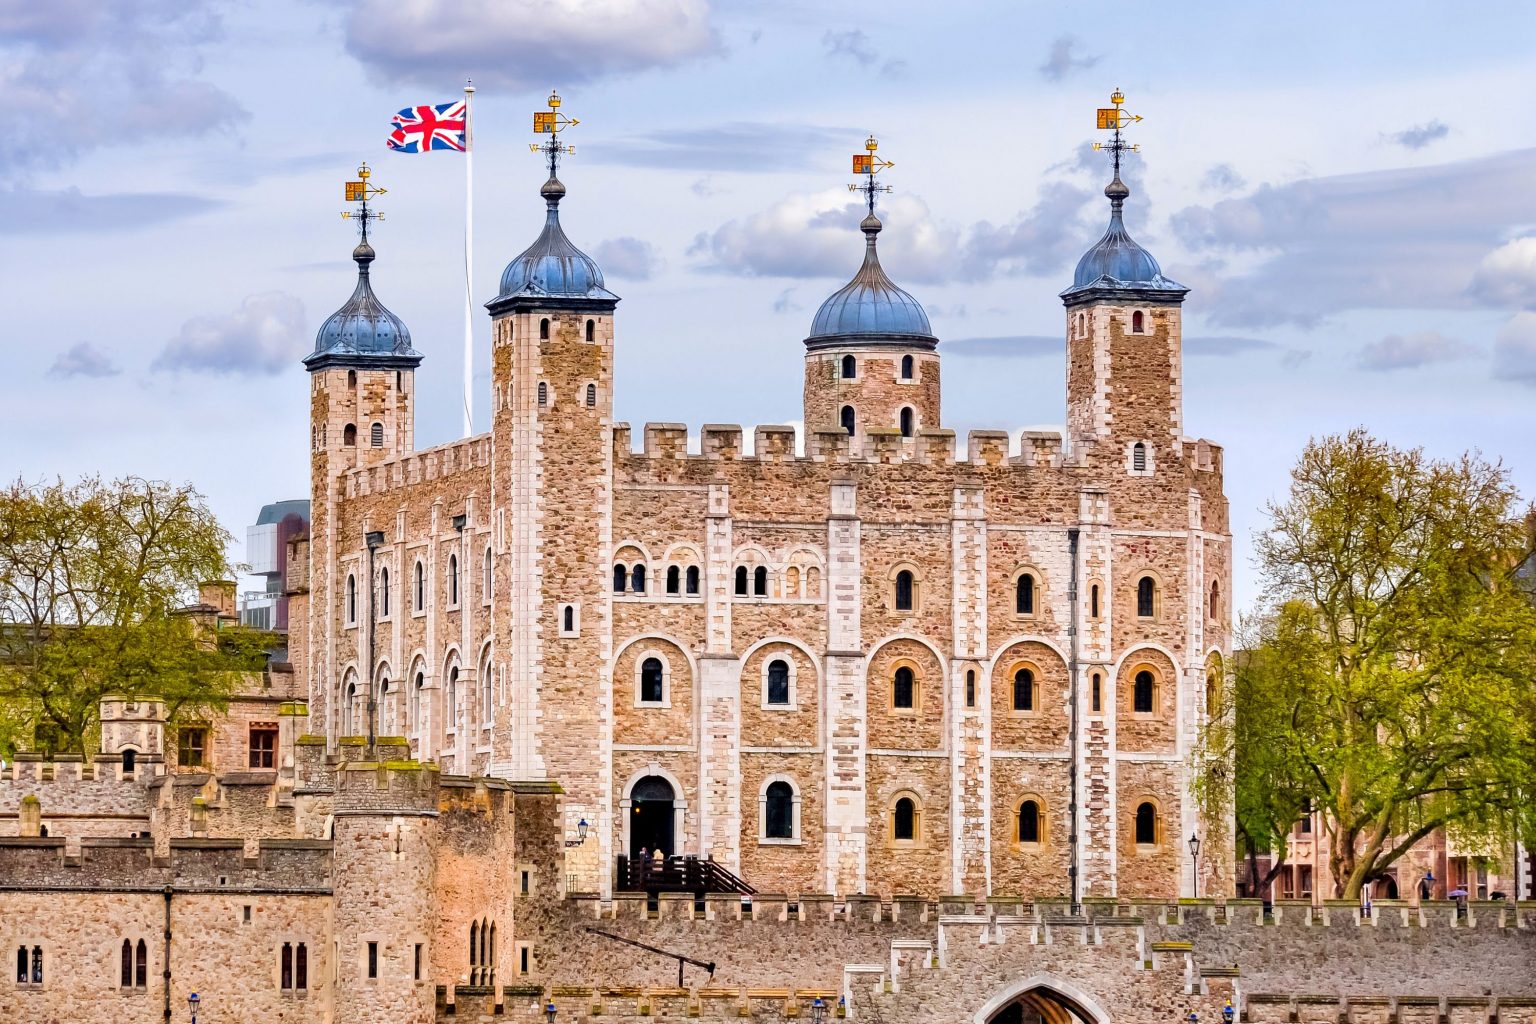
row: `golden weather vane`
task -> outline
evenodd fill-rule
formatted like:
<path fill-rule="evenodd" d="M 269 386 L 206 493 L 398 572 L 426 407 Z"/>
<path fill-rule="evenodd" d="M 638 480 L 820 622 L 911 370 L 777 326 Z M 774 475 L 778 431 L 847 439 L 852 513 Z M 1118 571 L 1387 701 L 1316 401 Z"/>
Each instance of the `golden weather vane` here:
<path fill-rule="evenodd" d="M 545 111 L 534 111 L 533 116 L 533 130 L 535 134 L 548 134 L 550 138 L 546 142 L 530 144 L 530 152 L 544 152 L 548 158 L 551 179 L 555 177 L 560 154 L 574 154 L 574 147 L 561 142 L 558 133 L 567 128 L 580 124 L 579 120 L 567 117 L 559 111 L 562 102 L 556 91 L 552 91 L 547 101 L 549 109 Z"/>
<path fill-rule="evenodd" d="M 346 202 L 354 202 L 359 204 L 359 209 L 342 211 L 341 218 L 359 221 L 363 241 L 366 242 L 369 222 L 385 219 L 383 212 L 369 209 L 369 199 L 375 196 L 386 194 L 386 189 L 373 185 L 370 181 L 372 171 L 364 161 L 357 170 L 358 180 L 349 180 L 344 183 L 344 197 Z"/>
<path fill-rule="evenodd" d="M 1113 130 L 1113 139 L 1107 143 L 1094 143 L 1093 148 L 1100 151 L 1107 150 L 1112 153 L 1115 179 L 1119 178 L 1122 153 L 1139 151 L 1139 145 L 1124 143 L 1121 133 L 1123 128 L 1143 120 L 1142 115 L 1133 114 L 1123 109 L 1125 97 L 1122 91 L 1117 88 L 1111 95 L 1111 107 L 1097 109 L 1096 128 L 1103 130 Z"/>
<path fill-rule="evenodd" d="M 874 136 L 870 135 L 865 141 L 865 154 L 855 154 L 852 158 L 852 169 L 854 174 L 866 176 L 865 182 L 848 184 L 849 191 L 864 192 L 869 212 L 873 216 L 875 205 L 875 194 L 880 193 L 888 193 L 892 191 L 891 186 L 876 184 L 875 175 L 887 168 L 894 166 L 893 162 L 885 160 L 877 155 L 878 143 Z"/>

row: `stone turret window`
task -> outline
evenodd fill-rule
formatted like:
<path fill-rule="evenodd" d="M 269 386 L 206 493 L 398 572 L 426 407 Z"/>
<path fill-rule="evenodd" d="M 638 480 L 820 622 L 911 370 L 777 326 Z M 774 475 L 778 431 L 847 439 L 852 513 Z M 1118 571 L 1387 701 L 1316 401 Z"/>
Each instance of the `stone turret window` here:
<path fill-rule="evenodd" d="M 901 435 L 908 438 L 912 437 L 914 433 L 914 411 L 909 407 L 905 407 L 900 410 L 899 424 Z"/>
<path fill-rule="evenodd" d="M 595 341 L 595 324 L 592 319 L 588 319 L 585 325 L 586 337 L 586 341 L 591 342 Z"/>
<path fill-rule="evenodd" d="M 774 659 L 767 664 L 765 695 L 765 705 L 786 707 L 791 704 L 791 673 L 789 663 L 783 659 Z"/>
<path fill-rule="evenodd" d="M 734 590 L 736 595 L 745 597 L 748 593 L 748 569 L 744 566 L 737 566 L 735 573 L 735 583 Z"/>
<path fill-rule="evenodd" d="M 579 617 L 577 605 L 572 604 L 561 605 L 560 618 L 560 635 L 567 638 L 579 636 Z"/>
<path fill-rule="evenodd" d="M 131 748 L 127 748 L 121 752 L 122 768 L 122 774 L 124 778 L 132 778 L 136 769 L 137 751 Z"/>
<path fill-rule="evenodd" d="M 914 796 L 902 795 L 893 803 L 891 815 L 891 838 L 894 843 L 915 844 L 921 839 L 921 808 Z"/>
<path fill-rule="evenodd" d="M 596 400 L 597 396 L 595 384 L 590 383 L 586 385 L 585 394 L 585 403 L 587 407 L 591 408 L 596 406 Z"/>
<path fill-rule="evenodd" d="M 855 357 L 851 355 L 844 355 L 841 359 L 840 374 L 843 379 L 856 379 L 857 363 Z"/>
<path fill-rule="evenodd" d="M 631 588 L 634 593 L 641 594 L 646 593 L 646 568 L 644 564 L 636 564 L 633 568 L 631 574 Z"/>
<path fill-rule="evenodd" d="M 1090 710 L 1095 713 L 1102 713 L 1102 677 L 1100 673 L 1093 673 L 1091 680 Z"/>
<path fill-rule="evenodd" d="M 753 576 L 753 592 L 754 596 L 767 596 L 768 592 L 768 571 L 766 567 L 762 566 L 758 566 L 754 571 Z"/>
<path fill-rule="evenodd" d="M 901 362 L 900 379 L 904 381 L 912 381 L 914 374 L 914 358 L 910 355 L 903 355 Z"/>
<path fill-rule="evenodd" d="M 1041 802 L 1032 798 L 1023 801 L 1019 806 L 1015 821 L 1016 829 L 1015 840 L 1019 845 L 1038 844 L 1045 842 L 1045 818 Z"/>
<path fill-rule="evenodd" d="M 1153 672 L 1148 669 L 1142 669 L 1135 674 L 1133 681 L 1133 712 L 1139 714 L 1154 714 L 1156 710 L 1156 678 Z"/>
<path fill-rule="evenodd" d="M 1145 574 L 1137 581 L 1136 604 L 1136 614 L 1138 618 L 1150 619 L 1156 617 L 1158 610 L 1158 604 L 1157 583 L 1154 577 Z"/>
<path fill-rule="evenodd" d="M 852 406 L 843 406 L 840 415 L 840 422 L 842 427 L 848 435 L 853 436 L 856 431 L 856 415 Z"/>
<path fill-rule="evenodd" d="M 546 382 L 540 381 L 537 387 L 537 401 L 540 408 L 548 405 L 548 386 Z"/>
<path fill-rule="evenodd" d="M 1148 467 L 1147 448 L 1144 442 L 1138 441 L 1132 445 L 1131 460 L 1131 468 L 1133 472 L 1140 473 L 1146 472 Z"/>
<path fill-rule="evenodd" d="M 1100 585 L 1096 583 L 1090 587 L 1090 605 L 1089 614 L 1091 618 L 1096 619 L 1100 617 Z"/>
<path fill-rule="evenodd" d="M 681 586 L 681 572 L 680 567 L 674 565 L 668 567 L 666 575 L 666 593 L 669 595 L 679 595 Z"/>
<path fill-rule="evenodd" d="M 447 574 L 448 603 L 451 608 L 460 604 L 460 585 L 458 561 L 456 554 L 450 554 L 448 561 Z"/>
<path fill-rule="evenodd" d="M 354 388 L 357 386 L 357 375 L 355 370 L 349 370 L 347 374 L 347 387 Z"/>
<path fill-rule="evenodd" d="M 343 432 L 343 443 L 344 447 L 352 448 L 357 446 L 357 429 L 355 425 L 350 423 L 345 425 Z"/>
<path fill-rule="evenodd" d="M 1136 808 L 1134 822 L 1134 834 L 1136 846 L 1156 846 L 1159 841 L 1159 823 L 1157 809 L 1153 803 L 1147 801 L 1139 804 Z"/>
<path fill-rule="evenodd" d="M 1144 316 L 1143 312 L 1138 310 L 1132 313 L 1131 328 L 1133 333 L 1144 333 L 1145 327 Z"/>
<path fill-rule="evenodd" d="M 420 561 L 414 562 L 413 571 L 412 606 L 414 612 L 420 613 L 425 610 L 425 573 L 424 564 Z"/>
<path fill-rule="evenodd" d="M 547 318 L 541 318 L 539 328 L 539 339 L 546 340 L 550 338 L 550 320 Z"/>
<path fill-rule="evenodd" d="M 371 425 L 370 432 L 370 442 L 372 447 L 377 448 L 383 447 L 384 441 L 384 425 L 380 422 L 376 421 Z"/>
<path fill-rule="evenodd" d="M 355 625 L 357 621 L 357 601 L 355 576 L 348 574 L 345 589 L 345 617 L 347 625 Z"/>
<path fill-rule="evenodd" d="M 917 684 L 914 670 L 907 666 L 900 666 L 894 671 L 892 685 L 892 707 L 899 710 L 914 710 L 917 702 Z"/>
<path fill-rule="evenodd" d="M 1019 712 L 1032 712 L 1037 710 L 1038 704 L 1037 693 L 1038 683 L 1034 672 L 1028 668 L 1020 668 L 1015 672 L 1013 680 L 1013 710 Z"/>
<path fill-rule="evenodd" d="M 388 618 L 390 612 L 391 598 L 390 575 L 387 567 L 381 567 L 379 574 L 379 612 L 381 618 Z"/>
<path fill-rule="evenodd" d="M 490 603 L 492 596 L 493 570 L 492 549 L 488 546 L 484 551 L 482 571 L 482 601 L 486 604 Z"/>
<path fill-rule="evenodd" d="M 974 669 L 966 671 L 965 697 L 966 707 L 973 708 L 976 706 L 976 674 Z"/>
<path fill-rule="evenodd" d="M 689 566 L 686 571 L 685 578 L 685 586 L 686 594 L 691 595 L 698 595 L 700 591 L 700 571 L 698 566 Z"/>
<path fill-rule="evenodd" d="M 379 942 L 370 940 L 367 944 L 367 951 L 366 978 L 375 979 L 379 977 Z"/>

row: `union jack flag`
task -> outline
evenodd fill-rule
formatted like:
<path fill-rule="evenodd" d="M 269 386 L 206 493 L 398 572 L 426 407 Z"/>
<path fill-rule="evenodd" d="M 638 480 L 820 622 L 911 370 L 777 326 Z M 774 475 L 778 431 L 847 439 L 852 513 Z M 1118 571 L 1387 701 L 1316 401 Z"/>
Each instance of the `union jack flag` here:
<path fill-rule="evenodd" d="M 414 106 L 400 110 L 392 119 L 394 130 L 387 139 L 388 149 L 408 153 L 421 153 L 437 150 L 466 151 L 466 101 L 459 100 L 447 104 Z"/>

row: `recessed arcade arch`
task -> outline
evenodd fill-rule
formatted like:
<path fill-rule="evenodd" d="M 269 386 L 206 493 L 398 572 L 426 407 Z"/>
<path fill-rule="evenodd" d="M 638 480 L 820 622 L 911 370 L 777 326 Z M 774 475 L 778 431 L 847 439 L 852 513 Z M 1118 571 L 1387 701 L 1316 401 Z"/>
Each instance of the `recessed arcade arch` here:
<path fill-rule="evenodd" d="M 1011 983 L 1001 990 L 973 1015 L 973 1024 L 1110 1024 L 1110 1017 L 1086 993 L 1070 982 L 1045 974 L 1037 975 Z"/>

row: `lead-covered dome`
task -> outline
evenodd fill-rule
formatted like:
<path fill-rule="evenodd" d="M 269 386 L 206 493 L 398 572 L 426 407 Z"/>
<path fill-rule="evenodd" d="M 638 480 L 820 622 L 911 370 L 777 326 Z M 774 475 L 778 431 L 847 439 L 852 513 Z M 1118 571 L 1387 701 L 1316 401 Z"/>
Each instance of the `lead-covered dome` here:
<path fill-rule="evenodd" d="M 515 299 L 562 299 L 616 301 L 618 297 L 606 290 L 602 273 L 595 261 L 573 245 L 564 233 L 559 221 L 558 206 L 566 191 L 562 183 L 552 177 L 540 189 L 547 203 L 546 224 L 534 243 L 508 264 L 502 275 L 498 295 L 492 304 Z"/>
<path fill-rule="evenodd" d="M 356 287 L 347 302 L 324 322 L 317 333 L 314 351 L 303 360 L 307 368 L 315 370 L 329 365 L 411 367 L 418 366 L 422 358 L 412 347 L 410 333 L 403 321 L 380 302 L 371 288 L 370 267 L 376 255 L 365 236 L 352 254 L 359 269 Z"/>
<path fill-rule="evenodd" d="M 892 282 L 881 266 L 878 258 L 876 238 L 882 227 L 880 220 L 870 213 L 860 225 L 867 239 L 864 262 L 851 281 L 828 298 L 817 311 L 806 344 L 810 346 L 833 341 L 857 340 L 861 342 L 889 341 L 910 344 L 914 341 L 936 344 L 927 314 L 915 298 Z"/>
<path fill-rule="evenodd" d="M 1111 216 L 1109 225 L 1102 238 L 1082 256 L 1077 264 L 1072 287 L 1061 294 L 1065 297 L 1081 291 L 1096 290 L 1147 290 L 1186 293 L 1185 287 L 1164 277 L 1156 259 L 1128 235 L 1123 222 L 1123 204 L 1131 191 L 1117 176 L 1106 188 L 1104 193 L 1111 199 Z"/>

